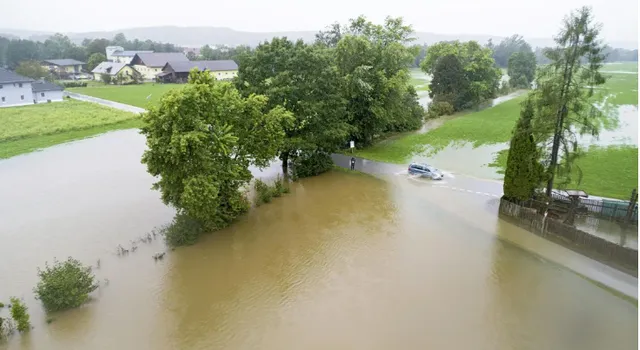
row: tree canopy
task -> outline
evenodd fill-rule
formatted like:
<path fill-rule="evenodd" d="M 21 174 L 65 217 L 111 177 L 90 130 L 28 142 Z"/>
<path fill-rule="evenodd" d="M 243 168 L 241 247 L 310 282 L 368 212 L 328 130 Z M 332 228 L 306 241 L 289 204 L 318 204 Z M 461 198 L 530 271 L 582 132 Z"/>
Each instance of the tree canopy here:
<path fill-rule="evenodd" d="M 89 58 L 87 62 L 87 71 L 91 71 L 101 63 L 107 60 L 105 54 L 101 53 L 93 53 Z"/>
<path fill-rule="evenodd" d="M 292 115 L 280 106 L 269 110 L 266 96 L 252 94 L 245 98 L 229 82 L 218 82 L 206 72 L 199 72 L 194 69 L 190 74 L 188 83 L 183 89 L 169 91 L 162 99 L 159 106 L 151 108 L 143 117 L 145 124 L 141 131 L 147 138 L 148 149 L 144 154 L 142 160 L 147 166 L 149 173 L 160 178 L 153 186 L 161 192 L 164 203 L 174 206 L 179 212 L 199 221 L 209 230 L 225 227 L 239 215 L 248 209 L 248 202 L 239 188 L 246 185 L 252 177 L 249 166 L 265 167 L 276 156 L 284 141 L 285 134 L 282 126 L 292 121 Z"/>
<path fill-rule="evenodd" d="M 512 87 L 529 89 L 535 77 L 536 67 L 536 60 L 534 52 L 526 52 L 520 51 L 512 54 L 509 60 L 508 67 L 509 83 Z"/>
<path fill-rule="evenodd" d="M 515 53 L 520 52 L 529 53 L 533 52 L 531 46 L 526 42 L 522 36 L 516 34 L 502 40 L 498 45 L 493 47 L 493 57 L 497 65 L 501 67 L 506 68 L 508 64 L 510 57 Z"/>
<path fill-rule="evenodd" d="M 498 88 L 502 73 L 495 65 L 490 48 L 483 47 L 474 41 L 462 42 L 454 41 L 452 42 L 440 42 L 433 45 L 428 48 L 426 57 L 421 64 L 421 68 L 425 73 L 433 75 L 439 60 L 444 57 L 450 55 L 455 56 L 460 63 L 465 73 L 466 80 L 469 82 L 469 91 L 468 100 L 471 105 L 477 104 L 491 98 L 495 97 Z"/>
<path fill-rule="evenodd" d="M 456 111 L 461 110 L 467 107 L 470 101 L 470 83 L 462 66 L 456 55 L 448 54 L 437 61 L 430 84 L 430 90 L 429 95 L 436 102 L 448 102 Z"/>

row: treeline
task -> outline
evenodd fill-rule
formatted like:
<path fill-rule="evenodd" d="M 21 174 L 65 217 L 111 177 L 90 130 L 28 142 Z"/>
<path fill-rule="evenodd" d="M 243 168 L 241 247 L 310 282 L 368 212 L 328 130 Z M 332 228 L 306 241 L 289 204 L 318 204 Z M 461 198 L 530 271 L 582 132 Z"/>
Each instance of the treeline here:
<path fill-rule="evenodd" d="M 412 28 L 398 18 L 387 18 L 383 25 L 377 25 L 360 16 L 345 26 L 335 25 L 318 35 L 315 43 L 278 38 L 262 43 L 254 50 L 237 54 L 240 69 L 234 82 L 219 82 L 206 73 L 192 71 L 185 88 L 169 91 L 157 106 L 143 116 L 146 125 L 142 130 L 147 139 L 148 149 L 142 158 L 149 172 L 160 180 L 154 185 L 162 194 L 163 201 L 179 210 L 174 225 L 192 228 L 174 231 L 190 239 L 173 238 L 179 242 L 193 242 L 193 233 L 208 232 L 225 227 L 249 209 L 249 202 L 245 190 L 252 178 L 249 166 L 265 167 L 277 156 L 282 160 L 283 172 L 296 178 L 316 175 L 332 168 L 331 154 L 354 140 L 358 146 L 371 144 L 376 137 L 390 131 L 402 131 L 420 128 L 425 110 L 419 105 L 417 94 L 409 82 L 408 68 L 416 56 L 407 44 L 411 41 Z"/>
<path fill-rule="evenodd" d="M 10 39 L 0 36 L 0 66 L 7 66 L 12 69 L 16 68 L 22 61 L 38 61 L 48 59 L 58 59 L 67 58 L 74 59 L 85 62 L 94 54 L 105 55 L 105 48 L 112 45 L 121 46 L 127 50 L 152 50 L 158 52 L 179 52 L 183 49 L 173 44 L 154 42 L 150 40 L 142 41 L 137 39 L 129 40 L 121 33 L 115 35 L 113 39 L 84 39 L 80 45 L 76 45 L 66 36 L 58 33 L 50 37 L 43 42 L 23 39 Z"/>

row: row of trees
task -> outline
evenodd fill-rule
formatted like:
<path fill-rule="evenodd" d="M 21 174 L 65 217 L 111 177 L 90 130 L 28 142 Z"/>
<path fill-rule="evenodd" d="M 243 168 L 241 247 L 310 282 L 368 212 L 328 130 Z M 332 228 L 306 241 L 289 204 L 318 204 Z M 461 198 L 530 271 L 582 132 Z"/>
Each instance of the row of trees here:
<path fill-rule="evenodd" d="M 557 177 L 567 184 L 575 174 L 580 178 L 581 174 L 580 169 L 574 166 L 574 161 L 582 153 L 577 141 L 578 134 L 588 134 L 597 135 L 607 118 L 603 111 L 594 105 L 594 89 L 605 83 L 605 78 L 599 71 L 606 57 L 605 48 L 599 38 L 600 24 L 594 23 L 590 8 L 584 7 L 570 14 L 564 21 L 563 26 L 556 38 L 556 47 L 544 51 L 549 64 L 539 69 L 536 81 L 536 87 L 528 96 L 522 107 L 520 118 L 513 132 L 505 175 L 504 190 L 505 198 L 515 201 L 529 200 L 542 183 L 546 182 L 546 196 L 550 197 Z"/>
<path fill-rule="evenodd" d="M 129 40 L 121 33 L 115 35 L 113 39 L 84 39 L 80 45 L 76 45 L 66 36 L 58 33 L 50 37 L 43 42 L 20 39 L 9 39 L 4 37 L 0 37 L 0 66 L 8 66 L 13 69 L 19 65 L 21 61 L 69 58 L 85 62 L 94 54 L 105 55 L 105 48 L 112 45 L 121 46 L 127 50 L 152 50 L 158 52 L 174 52 L 181 51 L 181 48 L 171 44 L 160 43 L 149 40 L 141 41 L 137 39 Z"/>
<path fill-rule="evenodd" d="M 224 227 L 248 209 L 249 203 L 241 189 L 247 186 L 252 177 L 249 166 L 265 167 L 276 157 L 281 158 L 284 173 L 289 174 L 288 164 L 294 164 L 293 174 L 299 176 L 311 176 L 327 170 L 331 165 L 330 153 L 352 140 L 364 144 L 370 144 L 375 136 L 388 131 L 415 129 L 421 125 L 424 111 L 418 102 L 416 93 L 409 83 L 408 69 L 415 56 L 405 44 L 411 40 L 412 29 L 399 19 L 388 18 L 383 25 L 376 25 L 359 16 L 346 26 L 335 25 L 329 30 L 319 34 L 315 43 L 293 42 L 285 38 L 276 38 L 238 56 L 240 67 L 238 76 L 234 83 L 216 81 L 207 74 L 194 71 L 190 73 L 189 82 L 184 88 L 166 93 L 158 107 L 152 109 L 143 117 L 146 125 L 141 131 L 147 136 L 148 149 L 142 158 L 151 174 L 161 179 L 153 186 L 161 191 L 164 202 L 178 209 L 178 223 L 197 221 L 201 230 L 209 231 Z"/>

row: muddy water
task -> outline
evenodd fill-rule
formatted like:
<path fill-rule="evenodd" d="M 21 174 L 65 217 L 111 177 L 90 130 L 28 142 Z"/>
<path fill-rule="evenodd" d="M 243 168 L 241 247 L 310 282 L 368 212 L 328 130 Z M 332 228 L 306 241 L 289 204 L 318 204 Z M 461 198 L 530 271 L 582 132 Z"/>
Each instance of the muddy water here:
<path fill-rule="evenodd" d="M 637 349 L 637 307 L 531 251 L 544 251 L 569 265 L 582 263 L 579 257 L 496 218 L 496 200 L 465 193 L 457 193 L 422 182 L 412 182 L 397 176 L 383 180 L 367 176 L 336 172 L 295 183 L 291 194 L 256 209 L 228 229 L 204 237 L 197 245 L 168 252 L 164 260 L 156 263 L 150 255 L 166 249 L 159 239 L 144 245 L 125 258 L 114 255 L 116 245 L 124 245 L 171 219 L 173 211 L 161 204 L 139 159 L 144 145 L 142 137 L 131 131 L 123 131 L 0 162 L 0 298 L 4 302 L 11 294 L 26 299 L 35 329 L 27 335 L 14 337 L 0 348 L 21 349 L 517 349 Z M 103 282 L 93 301 L 82 308 L 54 315 L 50 325 L 30 290 L 36 282 L 35 269 L 53 258 L 69 255 L 93 265 L 101 258 L 96 274 Z M 277 164 L 261 175 L 270 176 L 277 172 Z"/>

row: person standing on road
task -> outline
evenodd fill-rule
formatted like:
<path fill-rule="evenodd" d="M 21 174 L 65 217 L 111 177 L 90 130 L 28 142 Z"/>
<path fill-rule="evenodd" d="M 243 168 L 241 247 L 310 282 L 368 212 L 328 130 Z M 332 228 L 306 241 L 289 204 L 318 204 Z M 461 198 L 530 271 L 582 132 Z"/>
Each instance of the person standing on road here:
<path fill-rule="evenodd" d="M 352 156 L 350 163 L 351 170 L 354 170 L 355 168 L 356 159 L 353 157 Z"/>

